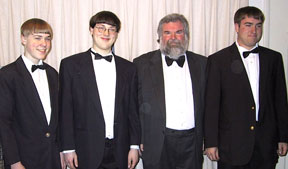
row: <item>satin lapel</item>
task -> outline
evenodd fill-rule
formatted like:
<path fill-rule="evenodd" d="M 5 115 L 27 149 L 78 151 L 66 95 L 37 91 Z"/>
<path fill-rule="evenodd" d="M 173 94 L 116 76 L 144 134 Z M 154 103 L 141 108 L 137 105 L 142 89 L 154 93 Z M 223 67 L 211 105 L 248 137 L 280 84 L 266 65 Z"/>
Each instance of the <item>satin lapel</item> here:
<path fill-rule="evenodd" d="M 87 51 L 80 57 L 83 57 L 80 64 L 80 69 L 79 75 L 80 73 L 81 80 L 83 80 L 83 84 L 85 88 L 84 89 L 89 92 L 87 92 L 87 96 L 91 102 L 93 102 L 95 106 L 95 110 L 97 110 L 103 118 L 104 119 L 101 103 L 97 85 L 96 78 L 93 65 L 92 59 L 91 55 L 89 51 Z"/>
<path fill-rule="evenodd" d="M 161 53 L 159 49 L 156 53 L 155 51 L 154 57 L 153 55 L 151 59 L 150 69 L 150 73 L 152 78 L 152 82 L 154 87 L 154 92 L 156 96 L 157 99 L 158 97 L 158 104 L 160 107 L 161 113 L 163 116 L 163 118 L 165 121 L 166 124 L 166 115 L 165 96 L 164 81 L 163 68 L 162 64 Z"/>
<path fill-rule="evenodd" d="M 120 101 L 122 100 L 121 98 L 123 95 L 123 89 L 122 91 L 123 87 L 123 82 L 125 82 L 125 80 L 123 76 L 122 70 L 124 69 L 118 59 L 120 59 L 116 56 L 113 58 L 115 58 L 116 74 L 116 83 L 115 100 L 114 116 L 114 120 L 118 119 L 117 118 L 118 113 L 119 115 L 118 111 L 120 110 L 119 105 L 120 107 Z"/>
<path fill-rule="evenodd" d="M 250 101 L 252 101 L 255 105 L 253 95 L 250 83 L 247 72 L 245 68 L 244 64 L 241 58 L 240 54 L 236 45 L 236 43 L 235 43 L 230 47 L 231 65 L 231 71 L 236 73 L 239 74 L 239 81 L 234 83 L 243 83 L 249 90 L 250 96 Z M 234 68 L 237 67 L 237 69 Z"/>
<path fill-rule="evenodd" d="M 264 52 L 263 54 L 260 46 L 259 48 L 259 73 L 260 71 L 259 76 L 259 108 L 258 121 L 261 122 L 261 120 L 263 117 L 263 113 L 261 111 L 261 107 L 264 107 L 262 102 L 262 97 L 264 96 L 263 92 L 264 93 L 266 88 L 265 77 L 267 74 L 267 64 L 268 62 L 266 58 L 267 58 Z"/>
<path fill-rule="evenodd" d="M 201 107 L 197 107 L 202 104 L 200 103 L 199 103 L 201 99 L 200 96 L 201 87 L 204 87 L 205 84 L 200 84 L 201 80 L 201 75 L 199 71 L 200 69 L 201 71 L 201 65 L 190 55 L 192 54 L 186 53 L 187 57 L 188 64 L 191 78 L 192 87 L 193 91 L 194 109 L 195 122 L 200 122 L 200 120 L 195 120 L 198 118 L 198 114 L 196 113 L 200 112 L 199 109 Z M 197 123 L 196 126 L 198 125 Z M 203 71 L 205 71 L 204 69 Z M 202 85 L 204 86 L 201 86 Z"/>
<path fill-rule="evenodd" d="M 55 127 L 57 126 L 58 118 L 58 84 L 57 75 L 56 77 L 53 71 L 52 73 L 52 69 L 48 68 L 46 71 L 47 75 L 49 91 L 50 96 L 51 112 L 51 117 L 49 126 L 51 127 Z"/>
<path fill-rule="evenodd" d="M 16 62 L 18 71 L 21 75 L 20 78 L 22 79 L 18 82 L 23 84 L 21 85 L 20 85 L 24 94 L 26 98 L 22 98 L 24 99 L 27 99 L 30 104 L 30 106 L 37 115 L 39 115 L 39 118 L 43 123 L 44 124 L 48 125 L 46 118 L 44 109 L 41 102 L 38 92 L 31 75 L 30 74 L 25 65 L 21 57 L 19 58 L 18 58 Z"/>

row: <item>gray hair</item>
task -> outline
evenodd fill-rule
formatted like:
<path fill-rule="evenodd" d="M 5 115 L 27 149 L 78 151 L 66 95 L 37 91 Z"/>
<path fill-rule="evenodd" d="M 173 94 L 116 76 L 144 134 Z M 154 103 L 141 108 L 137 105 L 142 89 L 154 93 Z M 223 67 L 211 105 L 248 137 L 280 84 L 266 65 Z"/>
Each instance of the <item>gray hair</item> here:
<path fill-rule="evenodd" d="M 175 22 L 180 21 L 183 25 L 184 29 L 184 33 L 187 40 L 189 40 L 190 36 L 189 38 L 189 25 L 187 20 L 183 15 L 175 13 L 173 13 L 168 15 L 167 15 L 160 20 L 157 31 L 158 35 L 158 41 L 159 43 L 159 39 L 162 37 L 163 25 L 163 24 L 171 22 Z"/>

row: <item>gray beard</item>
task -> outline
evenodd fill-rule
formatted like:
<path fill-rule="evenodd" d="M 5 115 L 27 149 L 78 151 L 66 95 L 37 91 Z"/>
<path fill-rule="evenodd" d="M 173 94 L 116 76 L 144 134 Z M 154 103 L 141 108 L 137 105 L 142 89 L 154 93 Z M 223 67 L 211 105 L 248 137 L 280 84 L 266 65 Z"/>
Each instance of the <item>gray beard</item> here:
<path fill-rule="evenodd" d="M 165 44 L 164 45 L 162 40 L 160 40 L 160 49 L 161 51 L 164 55 L 168 56 L 173 59 L 178 59 L 181 55 L 185 54 L 186 51 L 188 47 L 188 43 L 186 39 L 184 42 L 185 43 L 182 43 L 178 40 L 170 40 Z M 177 42 L 177 46 L 171 47 L 172 46 L 168 43 L 171 41 L 173 41 Z"/>

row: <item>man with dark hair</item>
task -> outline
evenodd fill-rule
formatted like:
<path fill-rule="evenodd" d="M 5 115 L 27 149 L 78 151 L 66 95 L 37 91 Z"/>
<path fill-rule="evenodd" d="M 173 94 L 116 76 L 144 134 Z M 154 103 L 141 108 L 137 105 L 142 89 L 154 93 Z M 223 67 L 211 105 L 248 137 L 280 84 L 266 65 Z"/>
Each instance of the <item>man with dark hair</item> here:
<path fill-rule="evenodd" d="M 71 169 L 133 169 L 138 162 L 138 152 L 140 141 L 140 123 L 138 114 L 137 91 L 137 76 L 136 69 L 132 63 L 114 54 L 111 50 L 118 36 L 121 27 L 119 18 L 113 13 L 108 11 L 102 11 L 93 16 L 90 20 L 90 31 L 93 41 L 93 46 L 88 51 L 68 57 L 62 60 L 60 67 L 60 123 L 62 150 L 64 150 L 64 155 L 66 163 Z"/>
<path fill-rule="evenodd" d="M 237 33 L 237 41 L 230 46 L 208 57 L 207 68 L 207 82 L 205 102 L 205 137 L 204 137 L 207 156 L 212 160 L 218 161 L 218 169 L 274 169 L 278 160 L 278 156 L 285 156 L 287 152 L 288 132 L 288 116 L 287 95 L 285 78 L 282 57 L 280 53 L 258 45 L 262 36 L 264 17 L 262 11 L 255 7 L 247 7 L 239 8 L 234 18 L 235 29 Z"/>
<path fill-rule="evenodd" d="M 60 156 L 60 151 L 58 135 L 58 74 L 54 68 L 43 62 L 46 58 L 51 48 L 51 42 L 53 35 L 52 29 L 46 21 L 36 18 L 28 20 L 21 25 L 21 41 L 24 48 L 24 53 L 14 62 L 1 68 L 0 71 L 0 135 L 3 151 L 5 169 L 11 168 L 12 169 L 61 169 Z M 65 168 L 64 164 L 61 168 Z"/>
<path fill-rule="evenodd" d="M 138 71 L 139 110 L 142 130 L 141 147 L 144 169 L 201 169 L 203 160 L 203 129 L 202 125 L 204 106 L 204 92 L 206 61 L 206 57 L 187 51 L 189 42 L 189 25 L 185 17 L 179 14 L 170 14 L 160 20 L 158 28 L 158 34 L 160 45 L 160 50 L 156 50 L 145 54 L 139 57 L 134 60 Z"/>

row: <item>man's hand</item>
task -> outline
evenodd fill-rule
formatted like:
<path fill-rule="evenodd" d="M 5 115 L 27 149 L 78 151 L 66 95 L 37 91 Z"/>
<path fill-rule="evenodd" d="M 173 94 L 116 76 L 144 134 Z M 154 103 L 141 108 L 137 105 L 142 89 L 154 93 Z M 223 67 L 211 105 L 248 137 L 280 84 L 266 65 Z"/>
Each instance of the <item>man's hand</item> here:
<path fill-rule="evenodd" d="M 137 149 L 130 149 L 128 156 L 128 169 L 134 169 L 137 164 L 139 160 L 139 156 L 138 151 Z"/>
<path fill-rule="evenodd" d="M 60 153 L 60 159 L 61 165 L 61 169 L 67 169 L 65 168 L 67 167 L 64 159 L 64 155 L 61 151 Z"/>
<path fill-rule="evenodd" d="M 64 155 L 64 159 L 67 166 L 71 169 L 76 169 L 77 166 L 78 168 L 78 161 L 76 152 L 70 152 L 68 153 L 63 153 Z"/>
<path fill-rule="evenodd" d="M 25 169 L 25 168 L 22 164 L 21 162 L 16 162 L 18 163 L 15 163 L 11 165 L 11 169 Z"/>
<path fill-rule="evenodd" d="M 210 148 L 206 148 L 205 153 L 206 151 L 206 154 L 211 161 L 217 161 L 221 158 L 219 158 L 218 148 L 216 147 L 212 147 Z"/>
<path fill-rule="evenodd" d="M 279 156 L 285 156 L 287 154 L 288 144 L 283 142 L 279 142 L 278 144 L 278 148 L 277 152 Z"/>
<path fill-rule="evenodd" d="M 144 151 L 144 145 L 142 144 L 140 144 L 139 155 L 142 156 L 142 152 Z"/>

